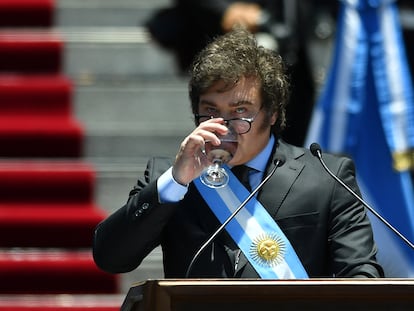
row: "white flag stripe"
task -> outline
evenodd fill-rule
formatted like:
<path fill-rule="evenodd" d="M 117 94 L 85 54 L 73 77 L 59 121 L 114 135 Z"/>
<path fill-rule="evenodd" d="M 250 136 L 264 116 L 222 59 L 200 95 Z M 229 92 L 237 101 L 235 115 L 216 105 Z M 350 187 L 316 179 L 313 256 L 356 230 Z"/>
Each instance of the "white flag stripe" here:
<path fill-rule="evenodd" d="M 344 13 L 348 16 L 344 17 L 349 20 L 349 27 L 346 27 L 342 39 L 344 40 L 342 48 L 347 50 L 342 54 L 341 52 L 342 60 L 339 64 L 335 79 L 336 83 L 334 87 L 334 95 L 333 100 L 335 103 L 330 126 L 334 129 L 330 133 L 329 145 L 332 152 L 340 152 L 345 144 L 346 134 L 348 127 L 348 109 L 351 95 L 350 93 L 349 82 L 352 78 L 352 71 L 355 54 L 358 51 L 357 46 L 359 32 L 361 31 L 361 22 L 357 13 L 352 10 L 348 10 Z"/>
<path fill-rule="evenodd" d="M 408 127 L 407 115 L 405 112 L 405 107 L 407 107 L 404 85 L 401 81 L 401 73 L 407 69 L 401 67 L 402 65 L 400 61 L 401 57 L 400 50 L 400 46 L 397 39 L 394 25 L 397 21 L 395 19 L 396 17 L 391 7 L 387 6 L 381 10 L 381 30 L 384 35 L 384 44 L 383 48 L 385 52 L 387 77 L 389 78 L 387 82 L 390 89 L 391 96 L 389 106 L 390 111 L 389 116 L 393 117 L 391 132 L 394 148 L 394 150 L 407 150 L 409 147 L 406 128 Z"/>

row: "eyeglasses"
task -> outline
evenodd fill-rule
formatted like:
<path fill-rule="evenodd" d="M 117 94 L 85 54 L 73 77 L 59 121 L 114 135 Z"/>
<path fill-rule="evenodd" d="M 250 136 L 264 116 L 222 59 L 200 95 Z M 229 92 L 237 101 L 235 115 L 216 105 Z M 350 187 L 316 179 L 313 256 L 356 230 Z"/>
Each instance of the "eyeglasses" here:
<path fill-rule="evenodd" d="M 231 127 L 235 130 L 237 134 L 242 135 L 240 134 L 245 134 L 250 131 L 252 124 L 260 110 L 252 117 L 250 118 L 238 118 L 226 119 L 224 120 L 225 124 L 227 127 Z M 197 123 L 198 124 L 199 124 L 210 119 L 216 118 L 214 117 L 216 116 L 203 115 L 195 114 L 195 119 Z"/>

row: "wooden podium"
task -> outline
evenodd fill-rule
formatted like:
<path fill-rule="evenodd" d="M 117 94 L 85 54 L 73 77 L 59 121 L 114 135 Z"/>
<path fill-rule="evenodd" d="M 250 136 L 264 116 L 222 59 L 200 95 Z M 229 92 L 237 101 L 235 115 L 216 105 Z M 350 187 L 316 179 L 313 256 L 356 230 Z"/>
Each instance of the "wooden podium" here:
<path fill-rule="evenodd" d="M 166 280 L 150 280 L 134 284 L 130 289 L 121 307 L 121 311 L 213 311 L 240 311 L 301 310 L 311 311 L 316 310 L 353 311 L 414 310 L 414 279 L 321 279 L 299 280 L 255 280 L 225 279 L 221 280 L 209 279 L 186 279 Z"/>

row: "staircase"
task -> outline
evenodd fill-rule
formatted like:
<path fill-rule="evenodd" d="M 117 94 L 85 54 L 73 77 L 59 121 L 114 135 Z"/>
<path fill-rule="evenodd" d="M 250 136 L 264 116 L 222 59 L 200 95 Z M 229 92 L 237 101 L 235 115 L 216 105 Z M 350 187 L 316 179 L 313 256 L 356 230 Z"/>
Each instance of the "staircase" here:
<path fill-rule="evenodd" d="M 59 0 L 57 26 L 65 42 L 64 70 L 74 83 L 74 99 L 76 115 L 84 127 L 85 134 L 84 158 L 95 166 L 97 179 L 96 186 L 97 203 L 110 214 L 125 203 L 129 192 L 139 176 L 142 176 L 149 156 L 159 155 L 174 156 L 182 139 L 193 128 L 193 124 L 187 90 L 187 78 L 178 75 L 174 58 L 170 53 L 161 49 L 151 39 L 143 26 L 146 20 L 158 9 L 169 5 L 170 0 L 82 0 Z M 156 249 L 135 271 L 121 275 L 121 293 L 126 294 L 132 283 L 150 278 L 163 278 L 161 249 Z"/>
<path fill-rule="evenodd" d="M 93 21 L 94 14 L 117 15 L 114 8 L 119 7 L 121 13 L 133 14 L 128 5 L 136 6 L 130 1 L 107 1 L 102 5 L 96 0 L 71 1 L 35 0 L 1 0 L 0 5 L 0 276 L 0 310 L 42 310 L 46 308 L 80 310 L 118 310 L 127 290 L 132 283 L 143 278 L 160 276 L 160 251 L 155 251 L 137 274 L 121 276 L 107 274 L 96 267 L 91 256 L 93 230 L 97 223 L 122 204 L 117 195 L 124 201 L 137 176 L 142 173 L 150 148 L 154 147 L 155 153 L 169 154 L 176 145 L 170 139 L 177 139 L 183 130 L 182 122 L 185 114 L 173 105 L 183 100 L 179 90 L 184 83 L 174 77 L 173 60 L 165 67 L 157 60 L 156 47 L 149 44 L 149 38 L 137 24 L 105 26 Z M 88 14 L 93 25 L 81 24 L 79 11 Z M 138 4 L 137 11 L 149 13 L 156 2 L 150 2 L 151 6 Z M 158 71 L 150 67 L 152 61 L 163 67 Z M 170 101 L 163 106 L 157 103 L 162 99 Z M 160 147 L 158 138 L 167 142 Z M 165 77 L 163 68 L 171 68 Z M 161 50 L 157 57 L 163 59 Z"/>

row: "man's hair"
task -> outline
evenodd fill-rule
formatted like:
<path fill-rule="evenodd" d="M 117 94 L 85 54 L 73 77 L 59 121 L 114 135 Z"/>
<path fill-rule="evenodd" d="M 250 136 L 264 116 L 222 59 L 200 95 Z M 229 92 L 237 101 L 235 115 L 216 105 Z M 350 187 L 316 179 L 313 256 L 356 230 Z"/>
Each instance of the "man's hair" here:
<path fill-rule="evenodd" d="M 277 122 L 273 125 L 272 130 L 275 135 L 279 136 L 285 127 L 286 123 L 286 106 L 289 95 L 289 84 L 284 64 L 281 57 L 274 51 L 258 46 L 257 42 L 254 36 L 246 30 L 238 28 L 230 32 L 218 37 L 204 48 L 196 57 L 193 62 L 190 73 L 189 90 L 189 94 L 193 113 L 197 115 L 200 95 L 204 94 L 207 90 L 217 82 L 222 81 L 231 88 L 243 77 L 254 77 L 258 79 L 261 88 L 262 106 L 269 118 L 275 111 L 277 114 Z"/>

